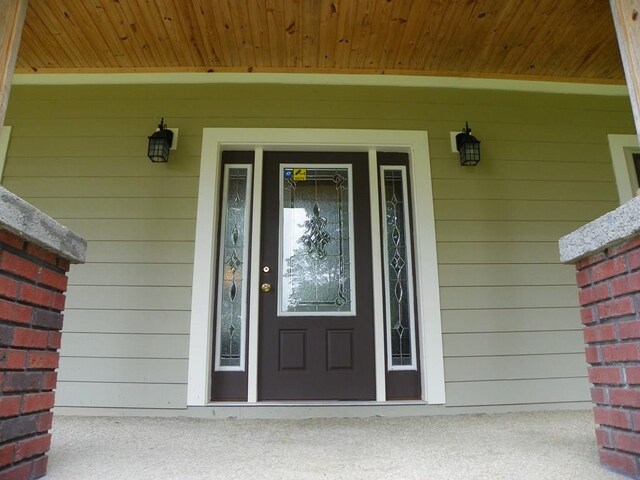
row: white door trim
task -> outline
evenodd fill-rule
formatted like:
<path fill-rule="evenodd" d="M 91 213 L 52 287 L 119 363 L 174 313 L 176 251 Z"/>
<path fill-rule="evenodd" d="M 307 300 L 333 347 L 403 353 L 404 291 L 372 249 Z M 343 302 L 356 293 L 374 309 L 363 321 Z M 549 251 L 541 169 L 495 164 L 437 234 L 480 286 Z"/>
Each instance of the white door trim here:
<path fill-rule="evenodd" d="M 639 147 L 638 136 L 634 135 L 609 134 L 608 138 L 614 173 L 621 205 L 635 197 L 635 192 L 632 187 L 631 175 L 635 175 L 635 171 L 630 171 L 629 163 L 627 160 L 627 150 L 633 148 Z"/>
<path fill-rule="evenodd" d="M 418 310 L 423 390 L 423 399 L 432 404 L 445 403 L 444 370 L 434 216 L 427 132 L 421 131 L 309 129 L 282 129 L 204 128 L 203 135 L 196 226 L 188 375 L 187 402 L 189 406 L 209 405 L 213 329 L 212 322 L 213 289 L 215 273 L 216 227 L 219 214 L 217 206 L 222 150 L 255 150 L 253 212 L 260 212 L 263 150 L 318 151 L 357 151 L 368 152 L 371 163 L 374 151 L 399 151 L 409 153 L 414 205 L 419 205 L 420 218 L 414 218 L 416 246 L 415 257 Z M 249 404 L 257 402 L 257 289 L 251 289 L 249 326 L 248 397 Z M 384 347 L 382 325 L 383 308 L 377 304 L 375 309 L 376 339 L 376 363 L 377 401 L 384 401 Z M 253 215 L 252 258 L 256 260 L 260 235 L 260 215 Z M 375 252 L 380 252 L 379 235 L 373 234 L 372 246 Z M 259 264 L 254 261 L 251 266 L 251 278 L 258 278 Z M 374 255 L 374 262 L 382 263 L 378 255 Z M 373 271 L 383 271 L 380 264 Z"/>

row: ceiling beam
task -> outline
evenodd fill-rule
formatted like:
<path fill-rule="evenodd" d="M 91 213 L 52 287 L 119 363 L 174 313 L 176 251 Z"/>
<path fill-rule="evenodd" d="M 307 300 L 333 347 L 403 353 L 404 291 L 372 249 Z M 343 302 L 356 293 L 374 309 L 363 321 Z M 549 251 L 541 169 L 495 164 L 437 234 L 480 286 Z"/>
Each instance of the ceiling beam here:
<path fill-rule="evenodd" d="M 0 0 L 0 127 L 3 126 L 7 108 L 11 85 L 12 77 L 15 66 L 20 40 L 23 25 L 26 14 L 28 0 Z"/>
<path fill-rule="evenodd" d="M 637 135 L 640 141 L 640 96 L 640 0 L 610 0 L 612 14 L 615 25 L 621 55 L 630 97 L 636 128 Z"/>

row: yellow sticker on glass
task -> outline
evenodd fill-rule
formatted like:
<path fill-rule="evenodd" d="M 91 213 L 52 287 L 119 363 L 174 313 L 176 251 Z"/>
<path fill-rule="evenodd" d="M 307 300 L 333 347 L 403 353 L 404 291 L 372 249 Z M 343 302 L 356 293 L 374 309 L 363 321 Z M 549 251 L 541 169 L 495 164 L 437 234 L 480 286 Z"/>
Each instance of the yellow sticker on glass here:
<path fill-rule="evenodd" d="M 298 168 L 294 168 L 293 173 L 293 180 L 296 181 L 306 181 L 307 179 L 307 169 Z"/>

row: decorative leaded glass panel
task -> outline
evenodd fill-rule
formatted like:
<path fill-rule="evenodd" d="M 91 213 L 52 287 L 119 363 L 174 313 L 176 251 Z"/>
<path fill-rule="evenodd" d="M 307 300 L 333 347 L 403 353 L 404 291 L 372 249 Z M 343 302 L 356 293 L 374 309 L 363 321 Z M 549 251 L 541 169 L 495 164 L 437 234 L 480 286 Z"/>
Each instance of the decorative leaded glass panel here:
<path fill-rule="evenodd" d="M 248 217 L 250 197 L 250 165 L 226 165 L 224 175 L 222 213 L 221 217 L 220 258 L 218 286 L 218 309 L 216 351 L 216 368 L 236 370 L 244 368 L 244 347 L 246 316 L 246 309 L 248 238 Z"/>
<path fill-rule="evenodd" d="M 390 369 L 415 368 L 415 339 L 413 307 L 414 302 L 412 282 L 410 228 L 407 200 L 406 167 L 382 167 L 383 181 L 382 198 L 385 209 L 384 234 L 385 291 L 386 303 L 387 343 Z"/>
<path fill-rule="evenodd" d="M 281 263 L 280 314 L 304 313 L 308 315 L 335 314 L 353 314 L 355 310 L 352 263 L 352 225 L 350 205 L 351 193 L 350 166 L 323 166 L 314 168 L 283 168 L 281 178 Z"/>

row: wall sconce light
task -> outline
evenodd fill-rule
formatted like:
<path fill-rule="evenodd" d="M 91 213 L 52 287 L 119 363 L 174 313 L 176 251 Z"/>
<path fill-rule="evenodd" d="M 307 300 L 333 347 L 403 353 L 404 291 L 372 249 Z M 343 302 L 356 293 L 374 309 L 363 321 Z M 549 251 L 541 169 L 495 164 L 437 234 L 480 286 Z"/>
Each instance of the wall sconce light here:
<path fill-rule="evenodd" d="M 164 163 L 168 162 L 169 152 L 173 142 L 173 132 L 169 129 L 167 127 L 162 118 L 157 130 L 152 135 L 148 137 L 148 156 L 151 161 L 155 163 Z"/>
<path fill-rule="evenodd" d="M 455 138 L 456 140 L 456 148 L 460 156 L 460 164 L 463 166 L 476 166 L 480 161 L 480 141 L 470 134 L 471 130 L 468 125 L 468 122 L 465 122 L 465 128 L 463 128 L 462 133 L 457 134 Z"/>

